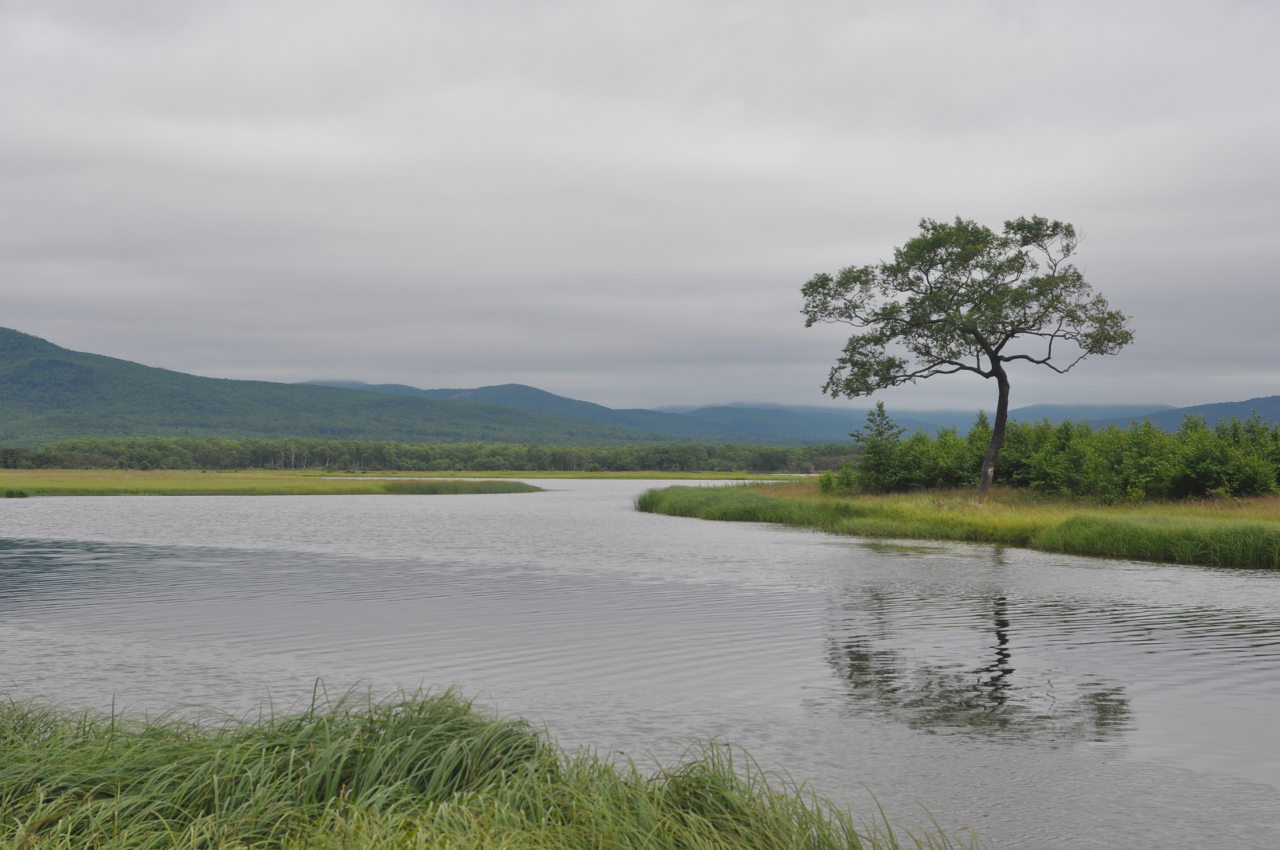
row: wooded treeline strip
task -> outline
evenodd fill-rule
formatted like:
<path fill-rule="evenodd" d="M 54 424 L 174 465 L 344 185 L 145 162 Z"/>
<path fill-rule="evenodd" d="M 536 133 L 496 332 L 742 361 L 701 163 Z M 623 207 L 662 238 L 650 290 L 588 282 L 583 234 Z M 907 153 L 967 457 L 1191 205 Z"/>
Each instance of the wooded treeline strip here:
<path fill-rule="evenodd" d="M 1255 416 L 1243 421 L 1233 418 L 1209 427 L 1198 417 L 1187 417 L 1176 432 L 1169 433 L 1150 423 L 1094 430 L 1086 423 L 1010 422 L 995 478 L 996 482 L 1061 496 L 1095 499 L 1104 502 L 1259 496 L 1280 492 L 1280 426 L 1272 426 Z M 903 437 L 903 430 L 873 413 L 855 438 L 863 452 L 856 468 L 822 476 L 824 490 L 856 485 L 864 491 L 876 493 L 977 486 L 982 454 L 990 435 L 990 424 L 982 415 L 964 437 L 947 428 L 934 435 L 919 432 Z"/>
<path fill-rule="evenodd" d="M 127 469 L 301 469 L 431 471 L 473 470 L 478 471 L 511 470 L 546 471 L 815 472 L 853 461 L 857 450 L 853 445 L 787 447 L 722 444 L 670 444 L 590 447 L 487 443 L 412 444 L 376 441 L 308 439 L 246 439 L 145 437 L 76 438 L 36 448 L 0 448 L 0 468 Z"/>

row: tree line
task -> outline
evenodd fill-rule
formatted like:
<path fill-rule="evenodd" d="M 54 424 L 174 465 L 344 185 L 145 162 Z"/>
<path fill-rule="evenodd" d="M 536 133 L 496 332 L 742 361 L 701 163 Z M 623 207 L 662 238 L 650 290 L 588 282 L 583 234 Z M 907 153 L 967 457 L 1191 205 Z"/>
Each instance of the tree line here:
<path fill-rule="evenodd" d="M 492 443 L 411 444 L 394 442 L 298 438 L 249 439 L 156 437 L 98 437 L 64 440 L 36 448 L 0 448 L 0 468 L 96 468 L 151 469 L 319 469 L 341 471 L 449 471 L 453 470 L 602 471 L 809 473 L 854 461 L 858 447 L 851 445 L 788 447 L 724 444 L 656 444 L 637 446 L 562 446 Z"/>
<path fill-rule="evenodd" d="M 1269 425 L 1256 415 L 1244 421 L 1234 418 L 1210 427 L 1201 418 L 1188 416 L 1176 432 L 1168 432 L 1149 422 L 1095 429 L 1085 423 L 1068 421 L 1055 425 L 1048 422 L 1009 422 L 995 482 L 1052 494 L 1110 502 L 1269 495 L 1280 491 L 1280 426 Z M 857 466 L 824 474 L 820 482 L 824 490 L 855 487 L 874 493 L 977 486 L 992 426 L 983 413 L 964 436 L 949 428 L 933 434 L 919 432 L 908 435 L 887 416 L 881 403 L 870 412 L 864 428 L 852 436 L 862 451 Z"/>

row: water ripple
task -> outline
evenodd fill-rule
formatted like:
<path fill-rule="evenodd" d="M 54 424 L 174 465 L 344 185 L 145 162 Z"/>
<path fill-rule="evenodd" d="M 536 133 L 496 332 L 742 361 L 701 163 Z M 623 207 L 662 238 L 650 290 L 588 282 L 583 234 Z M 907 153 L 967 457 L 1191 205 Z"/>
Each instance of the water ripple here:
<path fill-rule="evenodd" d="M 1033 848 L 1110 847 L 1114 842 L 1171 848 L 1280 846 L 1280 745 L 1272 719 L 1280 673 L 1280 576 L 1096 560 L 950 544 L 875 544 L 783 529 L 640 515 L 629 510 L 636 483 L 559 482 L 536 499 L 397 497 L 25 500 L 5 509 L 0 542 L 0 691 L 99 705 L 111 702 L 152 709 L 193 702 L 245 710 L 267 695 L 283 704 L 306 700 L 320 676 L 335 690 L 360 681 L 381 688 L 455 684 L 552 727 L 566 742 L 673 758 L 691 738 L 724 735 L 841 799 L 863 803 L 865 782 L 893 809 L 924 801 L 943 822 L 972 819 L 995 843 Z"/>

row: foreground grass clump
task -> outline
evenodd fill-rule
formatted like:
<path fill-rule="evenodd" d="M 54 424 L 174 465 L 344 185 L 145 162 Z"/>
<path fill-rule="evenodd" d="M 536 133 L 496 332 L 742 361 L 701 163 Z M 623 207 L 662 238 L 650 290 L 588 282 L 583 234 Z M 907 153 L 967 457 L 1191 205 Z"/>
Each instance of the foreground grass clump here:
<path fill-rule="evenodd" d="M 1096 505 L 1009 489 L 995 489 L 983 503 L 975 502 L 970 491 L 940 491 L 895 495 L 823 494 L 811 483 L 720 488 L 675 487 L 649 491 L 636 500 L 638 510 L 708 519 L 778 523 L 858 536 L 949 540 L 990 543 L 1082 555 L 1225 567 L 1280 568 L 1280 500 L 1276 497 L 1192 503 L 1150 503 L 1138 505 Z"/>
<path fill-rule="evenodd" d="M 566 756 L 548 738 L 520 721 L 488 718 L 451 692 L 434 695 L 415 694 L 383 702 L 347 697 L 293 716 L 210 724 L 175 718 L 151 720 L 69 713 L 31 704 L 11 703 L 0 707 L 0 846 L 6 850 L 93 848 L 363 848 L 685 848 L 775 850 L 839 848 L 962 847 L 942 834 L 898 835 L 883 821 L 861 829 L 848 816 L 795 787 L 779 788 L 767 783 L 754 766 L 734 762 L 731 752 L 713 746 L 678 768 L 646 776 L 631 766 L 621 768 L 588 755 Z"/>
<path fill-rule="evenodd" d="M 536 492 L 541 489 L 518 481 L 499 480 L 471 481 L 445 479 L 425 480 L 390 480 L 370 477 L 352 478 L 325 477 L 314 473 L 252 470 L 228 472 L 205 472 L 185 470 L 0 470 L 0 488 L 32 496 L 69 495 L 255 495 L 476 494 Z"/>

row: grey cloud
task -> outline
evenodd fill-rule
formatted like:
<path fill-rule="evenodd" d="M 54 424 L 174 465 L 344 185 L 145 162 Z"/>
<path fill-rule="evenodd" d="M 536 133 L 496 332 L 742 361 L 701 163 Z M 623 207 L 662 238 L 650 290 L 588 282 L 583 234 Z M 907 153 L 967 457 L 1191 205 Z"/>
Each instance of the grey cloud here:
<path fill-rule="evenodd" d="M 839 3 L 384 2 L 72 3 L 0 3 L 0 311 L 2 322 L 66 345 L 204 374 L 288 380 L 327 376 L 453 387 L 516 380 L 619 406 L 754 398 L 814 404 L 842 332 L 801 327 L 798 288 L 813 273 L 880 259 L 912 234 L 919 217 L 973 217 L 991 223 L 1031 212 L 1071 220 L 1087 233 L 1080 264 L 1117 307 L 1134 314 L 1139 343 L 1119 357 L 1084 363 L 1070 377 L 1024 376 L 1014 403 L 1057 400 L 1215 401 L 1228 385 L 1249 396 L 1280 392 L 1270 327 L 1278 133 L 1274 51 L 1267 41 L 1280 13 L 1256 3 L 1076 4 L 1068 16 L 1051 4 Z M 987 386 L 939 379 L 889 394 L 902 406 L 985 405 Z"/>

